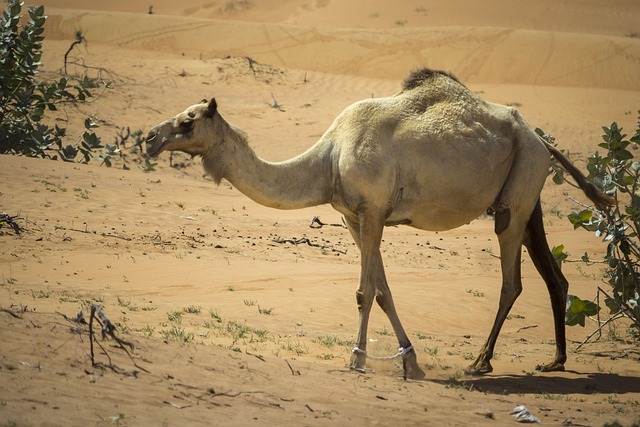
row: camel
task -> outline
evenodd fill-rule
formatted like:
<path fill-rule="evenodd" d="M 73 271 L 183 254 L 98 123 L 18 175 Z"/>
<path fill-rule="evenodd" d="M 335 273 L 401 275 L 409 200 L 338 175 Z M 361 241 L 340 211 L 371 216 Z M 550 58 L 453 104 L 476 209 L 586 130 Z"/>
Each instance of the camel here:
<path fill-rule="evenodd" d="M 328 204 L 342 214 L 361 255 L 361 272 L 356 297 L 359 319 L 357 336 L 350 363 L 351 369 L 365 371 L 368 321 L 374 298 L 388 317 L 400 346 L 405 378 L 420 379 L 426 376 L 417 363 L 416 353 L 399 319 L 386 278 L 380 248 L 384 226 L 403 225 L 431 231 L 449 230 L 468 223 L 490 209 L 495 213 L 495 231 L 499 240 L 502 275 L 502 286 L 498 310 L 488 338 L 477 358 L 467 370 L 467 374 L 485 374 L 493 371 L 491 360 L 501 327 L 522 289 L 520 269 L 522 245 L 526 247 L 549 292 L 555 327 L 556 354 L 552 362 L 536 367 L 541 371 L 562 371 L 567 358 L 564 320 L 568 283 L 551 255 L 543 226 L 540 193 L 549 171 L 551 156 L 555 157 L 597 206 L 609 205 L 613 200 L 597 188 L 557 149 L 540 139 L 515 109 L 485 101 L 471 91 L 451 73 L 424 68 L 413 71 L 404 81 L 401 91 L 393 96 L 361 100 L 346 108 L 315 145 L 302 154 L 283 162 L 269 162 L 259 158 L 248 144 L 246 134 L 220 116 L 215 98 L 192 106 L 176 116 L 155 126 L 146 137 L 146 154 L 154 158 L 164 151 L 178 150 L 202 158 L 204 170 L 219 184 L 223 178 L 257 203 L 277 209 L 293 209 Z"/>

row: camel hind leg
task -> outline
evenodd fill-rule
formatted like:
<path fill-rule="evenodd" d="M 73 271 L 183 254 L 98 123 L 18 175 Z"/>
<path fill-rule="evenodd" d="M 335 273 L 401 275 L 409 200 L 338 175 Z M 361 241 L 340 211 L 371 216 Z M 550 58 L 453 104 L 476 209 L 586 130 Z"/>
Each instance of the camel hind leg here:
<path fill-rule="evenodd" d="M 539 200 L 527 226 L 527 231 L 524 243 L 536 268 L 545 282 L 549 292 L 554 320 L 556 348 L 556 354 L 554 359 L 551 363 L 544 365 L 539 365 L 535 368 L 540 371 L 563 371 L 566 360 L 565 313 L 568 290 L 568 283 L 551 253 L 546 239 L 542 217 L 542 210 Z"/>
<path fill-rule="evenodd" d="M 511 218 L 507 227 L 498 235 L 500 246 L 502 277 L 502 285 L 498 310 L 490 333 L 475 362 L 467 368 L 466 373 L 472 375 L 480 375 L 492 372 L 493 368 L 491 362 L 494 352 L 494 348 L 501 329 L 512 307 L 522 290 L 520 262 L 521 258 L 521 249 L 524 236 L 525 224 L 515 221 Z M 510 209 L 504 209 L 496 213 L 496 223 L 507 221 L 497 216 L 509 214 Z"/>
<path fill-rule="evenodd" d="M 490 333 L 476 360 L 466 371 L 471 374 L 484 374 L 492 371 L 491 361 L 499 334 L 509 312 L 522 290 L 520 261 L 523 244 L 527 235 L 535 236 L 535 240 L 539 240 L 538 229 L 535 234 L 530 234 L 531 217 L 539 201 L 539 196 L 546 177 L 549 164 L 549 152 L 538 140 L 536 136 L 513 109 L 512 113 L 515 150 L 515 156 L 508 176 L 495 207 L 495 231 L 499 238 L 502 275 L 502 285 L 498 310 Z M 549 268 L 541 255 L 536 258 L 547 268 Z M 536 245 L 536 255 L 541 253 Z"/>

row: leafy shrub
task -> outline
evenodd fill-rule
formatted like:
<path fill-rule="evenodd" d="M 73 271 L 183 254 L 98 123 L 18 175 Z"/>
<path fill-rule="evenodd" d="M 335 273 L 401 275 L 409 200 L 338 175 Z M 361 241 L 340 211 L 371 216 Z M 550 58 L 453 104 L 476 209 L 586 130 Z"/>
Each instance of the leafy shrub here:
<path fill-rule="evenodd" d="M 581 228 L 594 233 L 608 245 L 604 256 L 605 270 L 605 279 L 610 288 L 608 292 L 598 288 L 605 296 L 604 302 L 609 311 L 610 319 L 626 317 L 632 321 L 637 334 L 640 330 L 640 202 L 640 161 L 634 161 L 634 156 L 629 150 L 630 146 L 640 143 L 640 118 L 634 135 L 628 139 L 615 122 L 609 127 L 603 127 L 603 142 L 597 146 L 605 150 L 603 156 L 597 151 L 589 157 L 587 165 L 588 178 L 604 191 L 615 198 L 615 204 L 607 209 L 585 208 L 578 212 L 573 212 L 567 217 L 576 229 Z M 567 325 L 585 325 L 585 318 L 596 315 L 601 309 L 597 304 L 569 295 L 565 320 Z M 564 177 L 555 173 L 554 182 L 559 183 L 564 182 Z M 583 261 L 589 261 L 588 254 L 584 254 Z"/>
<path fill-rule="evenodd" d="M 91 90 L 98 87 L 96 81 L 86 76 L 78 79 L 62 77 L 58 80 L 47 82 L 37 80 L 42 52 L 42 46 L 45 21 L 44 6 L 28 6 L 29 20 L 21 24 L 21 15 L 23 3 L 17 0 L 7 0 L 7 7 L 0 20 L 0 153 L 18 154 L 28 156 L 76 161 L 87 162 L 92 158 L 94 151 L 103 148 L 100 139 L 92 130 L 98 125 L 91 118 L 87 118 L 84 123 L 85 129 L 80 140 L 72 145 L 64 145 L 63 140 L 67 130 L 56 125 L 52 127 L 41 122 L 46 110 L 56 111 L 61 104 L 83 102 L 93 97 Z"/>

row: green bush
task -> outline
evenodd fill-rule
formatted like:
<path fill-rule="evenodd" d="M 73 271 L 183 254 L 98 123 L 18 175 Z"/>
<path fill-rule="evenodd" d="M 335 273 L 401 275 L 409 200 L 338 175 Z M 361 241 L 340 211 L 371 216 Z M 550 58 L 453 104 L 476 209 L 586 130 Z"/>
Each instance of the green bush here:
<path fill-rule="evenodd" d="M 640 143 L 640 118 L 634 135 L 628 138 L 614 121 L 610 127 L 604 127 L 603 141 L 597 145 L 604 150 L 603 154 L 596 152 L 589 157 L 587 164 L 588 178 L 604 191 L 615 198 L 615 205 L 604 209 L 586 208 L 567 216 L 575 229 L 581 228 L 594 233 L 607 245 L 603 261 L 605 266 L 605 281 L 609 286 L 608 292 L 599 287 L 599 291 L 605 295 L 604 302 L 609 311 L 610 319 L 625 317 L 631 320 L 636 334 L 640 331 L 640 239 L 640 161 L 635 160 L 629 148 Z M 565 321 L 567 325 L 585 325 L 585 319 L 598 313 L 601 308 L 596 303 L 569 295 Z M 553 168 L 555 183 L 563 183 L 564 177 Z M 589 262 L 588 253 L 581 260 Z"/>
<path fill-rule="evenodd" d="M 100 139 L 92 130 L 98 125 L 91 118 L 87 118 L 84 123 L 85 129 L 80 140 L 73 144 L 64 144 L 66 129 L 56 125 L 52 127 L 42 122 L 46 110 L 56 111 L 61 104 L 83 102 L 93 97 L 91 90 L 98 87 L 96 81 L 86 76 L 82 78 L 63 78 L 48 82 L 37 80 L 42 53 L 42 46 L 45 21 L 44 6 L 28 6 L 29 21 L 21 20 L 23 2 L 16 0 L 9 0 L 0 22 L 1 40 L 0 49 L 0 153 L 17 154 L 27 156 L 87 162 L 93 157 L 94 150 L 103 149 Z"/>

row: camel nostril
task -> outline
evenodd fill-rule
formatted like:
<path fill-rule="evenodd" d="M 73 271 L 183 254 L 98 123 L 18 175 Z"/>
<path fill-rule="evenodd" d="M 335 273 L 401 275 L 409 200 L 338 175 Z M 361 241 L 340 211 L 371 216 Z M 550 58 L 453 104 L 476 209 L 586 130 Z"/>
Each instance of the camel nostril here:
<path fill-rule="evenodd" d="M 154 131 L 150 131 L 146 138 L 146 142 L 152 142 L 157 136 L 158 135 L 157 132 Z"/>

